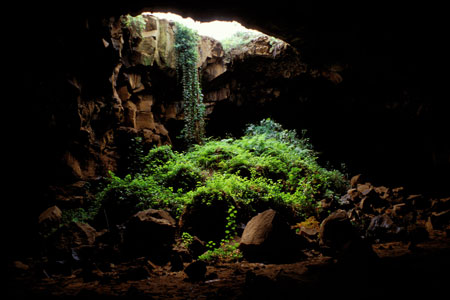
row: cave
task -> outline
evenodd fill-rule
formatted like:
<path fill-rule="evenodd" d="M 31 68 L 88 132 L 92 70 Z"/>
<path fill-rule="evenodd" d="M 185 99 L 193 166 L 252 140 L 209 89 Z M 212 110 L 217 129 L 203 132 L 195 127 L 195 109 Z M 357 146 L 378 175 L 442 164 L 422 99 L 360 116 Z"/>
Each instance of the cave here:
<path fill-rule="evenodd" d="M 375 5 L 332 3 L 324 5 L 287 1 L 260 3 L 229 1 L 225 3 L 147 0 L 119 3 L 78 1 L 71 3 L 35 3 L 7 9 L 13 14 L 8 31 L 12 81 L 7 88 L 14 93 L 7 109 L 8 124 L 13 129 L 6 144 L 8 165 L 5 214 L 9 296 L 14 299 L 43 297 L 62 298 L 239 299 L 271 299 L 322 298 L 342 293 L 351 298 L 405 297 L 419 294 L 429 297 L 444 293 L 448 275 L 450 245 L 449 232 L 450 135 L 445 87 L 445 31 L 443 10 L 428 4 L 394 5 L 380 2 Z M 172 13 L 201 22 L 234 21 L 259 32 L 241 48 L 224 49 L 224 42 L 199 33 L 194 66 L 201 92 L 196 95 L 204 110 L 204 148 L 193 146 L 186 138 L 187 111 L 176 45 L 177 23 L 151 12 Z M 296 208 L 273 200 L 307 195 L 310 174 L 314 204 L 309 215 L 292 213 Z M 183 208 L 140 205 L 150 189 L 168 204 L 190 197 Z M 273 162 L 276 152 L 296 160 L 310 150 L 309 165 L 290 170 L 292 163 Z M 254 149 L 271 138 L 257 138 L 268 126 L 281 141 L 272 152 Z M 166 165 L 157 172 L 137 170 L 142 160 L 157 169 L 160 158 Z M 289 191 L 294 176 L 306 176 L 300 182 L 304 194 Z M 331 195 L 330 180 L 337 174 L 343 178 Z M 205 154 L 207 168 L 200 169 L 194 160 Z M 111 189 L 111 183 L 126 184 L 127 192 Z M 247 197 L 267 199 L 247 207 Z M 261 245 L 256 245 L 261 230 L 268 230 Z M 259 151 L 265 160 L 249 163 Z M 229 161 L 233 155 L 248 159 L 244 162 Z M 94 218 L 85 221 L 92 208 L 97 210 Z M 209 205 L 194 206 L 208 197 Z M 141 178 L 156 178 L 153 186 Z M 220 260 L 212 255 L 229 255 Z M 99 197 L 107 200 L 95 206 Z"/>

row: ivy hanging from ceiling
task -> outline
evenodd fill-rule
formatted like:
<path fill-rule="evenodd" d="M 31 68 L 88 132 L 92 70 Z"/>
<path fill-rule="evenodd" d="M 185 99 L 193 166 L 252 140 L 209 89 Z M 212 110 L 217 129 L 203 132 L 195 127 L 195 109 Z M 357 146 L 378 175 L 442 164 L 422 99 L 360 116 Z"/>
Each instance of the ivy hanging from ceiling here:
<path fill-rule="evenodd" d="M 198 55 L 198 46 L 199 36 L 197 32 L 179 23 L 176 23 L 175 40 L 175 48 L 177 60 L 177 74 L 182 87 L 182 94 L 184 110 L 184 117 L 185 123 L 182 132 L 183 137 L 189 145 L 196 144 L 202 144 L 205 136 L 205 106 L 203 102 L 203 96 L 201 88 L 199 71 L 197 67 Z"/>

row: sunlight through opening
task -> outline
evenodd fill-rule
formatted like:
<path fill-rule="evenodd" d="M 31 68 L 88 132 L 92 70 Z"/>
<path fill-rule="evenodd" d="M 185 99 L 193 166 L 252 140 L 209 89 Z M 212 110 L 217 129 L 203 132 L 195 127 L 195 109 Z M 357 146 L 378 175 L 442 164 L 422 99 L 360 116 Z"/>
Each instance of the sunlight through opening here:
<path fill-rule="evenodd" d="M 191 18 L 184 18 L 179 15 L 171 13 L 153 13 L 147 12 L 146 14 L 150 14 L 155 16 L 161 19 L 166 19 L 170 21 L 178 22 L 190 28 L 194 29 L 201 35 L 210 37 L 220 41 L 222 41 L 232 36 L 238 32 L 247 32 L 262 35 L 263 33 L 255 30 L 246 28 L 239 23 L 235 21 L 222 21 L 202 22 L 196 21 Z"/>

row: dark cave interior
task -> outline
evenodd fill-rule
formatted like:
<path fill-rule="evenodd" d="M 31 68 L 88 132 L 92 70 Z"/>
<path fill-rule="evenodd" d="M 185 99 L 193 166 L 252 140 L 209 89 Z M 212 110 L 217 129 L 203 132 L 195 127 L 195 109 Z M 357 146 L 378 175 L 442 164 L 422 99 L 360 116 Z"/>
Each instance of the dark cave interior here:
<path fill-rule="evenodd" d="M 450 142 L 448 124 L 448 104 L 442 91 L 445 84 L 444 17 L 442 8 L 409 3 L 397 6 L 380 2 L 371 6 L 337 3 L 324 5 L 287 1 L 258 4 L 247 2 L 206 3 L 202 1 L 130 1 L 123 3 L 77 1 L 73 3 L 46 4 L 36 3 L 13 9 L 23 22 L 14 23 L 10 48 L 15 61 L 13 73 L 17 72 L 12 87 L 18 104 L 13 104 L 9 111 L 21 111 L 7 116 L 15 126 L 11 143 L 13 162 L 10 176 L 14 199 L 7 202 L 7 235 L 8 263 L 14 262 L 10 276 L 12 297 L 32 297 L 36 294 L 55 298 L 92 296 L 96 297 L 137 296 L 171 299 L 262 299 L 293 298 L 288 293 L 325 297 L 353 281 L 356 291 L 375 298 L 393 289 L 397 295 L 437 294 L 448 279 L 443 270 L 449 266 L 449 220 Z M 319 161 L 337 167 L 344 163 L 349 178 L 363 173 L 365 180 L 352 183 L 361 198 L 382 186 L 391 187 L 392 210 L 401 203 L 395 187 L 404 187 L 403 199 L 406 204 L 420 202 L 412 196 L 420 194 L 426 203 L 424 207 L 412 205 L 415 223 L 406 237 L 379 239 L 366 251 L 366 244 L 353 236 L 349 245 L 332 248 L 316 245 L 304 253 L 309 258 L 287 264 L 267 264 L 252 260 L 206 266 L 209 276 L 194 284 L 184 279 L 188 273 L 182 263 L 181 272 L 174 272 L 169 265 L 155 265 L 139 258 L 119 261 L 112 272 L 109 262 L 106 272 L 97 262 L 96 270 L 80 256 L 70 272 L 50 260 L 42 262 L 36 249 L 43 247 L 36 223 L 41 212 L 58 203 L 58 191 L 63 190 L 64 197 L 74 199 L 80 196 L 66 187 L 79 182 L 96 182 L 121 163 L 123 139 L 136 131 L 125 128 L 123 119 L 129 109 L 112 104 L 112 91 L 128 84 L 130 74 L 138 74 L 152 98 L 154 124 L 153 139 L 158 145 L 170 143 L 176 148 L 184 148 L 178 137 L 183 120 L 169 115 L 180 93 L 173 70 L 154 65 L 150 67 L 132 63 L 133 48 L 106 47 L 104 41 L 113 46 L 113 19 L 126 14 L 137 15 L 145 11 L 172 12 L 201 21 L 235 20 L 246 26 L 282 39 L 292 47 L 277 61 L 270 57 L 254 56 L 234 61 L 221 76 L 201 82 L 206 96 L 228 87 L 228 97 L 214 103 L 214 109 L 207 119 L 206 135 L 215 137 L 240 136 L 246 125 L 270 117 L 287 129 L 304 130 L 320 156 Z M 307 71 L 287 76 L 280 75 L 285 69 L 295 73 L 293 52 Z M 99 268 L 106 274 L 121 272 L 120 280 L 95 277 Z M 132 92 L 128 102 L 140 103 L 146 99 Z M 117 284 L 117 293 L 100 288 Z M 336 73 L 343 79 L 334 83 L 329 76 Z M 27 263 L 27 268 L 17 267 L 18 260 Z M 159 288 L 167 295 L 153 294 Z M 422 238 L 424 228 L 428 229 L 427 238 Z M 37 287 L 19 291 L 25 285 Z M 370 191 L 363 190 L 370 181 Z M 389 215 L 374 213 L 370 217 Z M 331 287 L 322 293 L 323 285 Z M 348 207 L 333 207 L 349 211 Z"/>

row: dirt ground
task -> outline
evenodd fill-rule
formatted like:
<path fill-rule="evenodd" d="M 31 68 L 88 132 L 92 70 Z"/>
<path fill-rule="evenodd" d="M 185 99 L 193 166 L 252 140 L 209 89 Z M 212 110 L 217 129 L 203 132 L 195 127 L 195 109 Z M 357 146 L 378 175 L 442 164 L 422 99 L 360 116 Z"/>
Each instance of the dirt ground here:
<path fill-rule="evenodd" d="M 143 258 L 89 270 L 79 269 L 68 275 L 55 275 L 49 276 L 39 267 L 39 263 L 31 261 L 15 262 L 9 269 L 8 286 L 10 299 L 34 299 L 42 297 L 46 299 L 108 299 L 112 298 L 149 299 L 319 299 L 337 295 L 352 299 L 368 299 L 396 297 L 400 299 L 421 295 L 428 297 L 446 292 L 450 277 L 448 271 L 450 267 L 450 238 L 443 235 L 413 246 L 409 243 L 394 242 L 371 245 L 379 258 L 372 262 L 351 259 L 344 262 L 315 250 L 305 251 L 305 256 L 303 260 L 286 264 L 269 264 L 244 261 L 208 265 L 205 280 L 194 282 L 190 281 L 184 271 L 173 272 L 170 265 L 157 266 Z"/>

